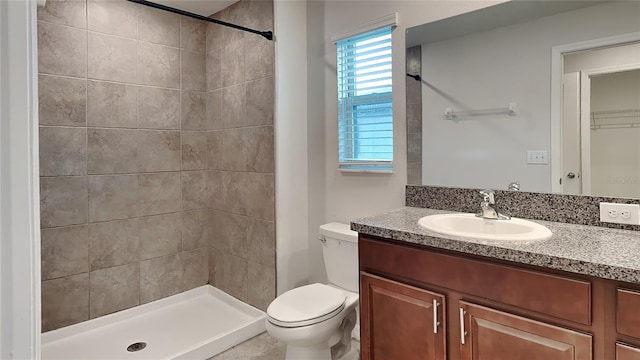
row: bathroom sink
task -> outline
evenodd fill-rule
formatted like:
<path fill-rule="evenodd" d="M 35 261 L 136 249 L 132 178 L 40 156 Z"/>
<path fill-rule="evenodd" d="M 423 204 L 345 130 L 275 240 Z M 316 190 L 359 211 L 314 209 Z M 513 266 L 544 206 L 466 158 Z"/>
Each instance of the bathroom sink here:
<path fill-rule="evenodd" d="M 528 241 L 543 240 L 549 238 L 552 234 L 550 230 L 544 226 L 534 222 L 521 219 L 513 218 L 509 220 L 490 220 L 475 216 L 475 214 L 439 214 L 422 217 L 418 222 L 418 224 L 428 230 L 442 234 L 467 238 L 487 240 L 506 241 Z"/>

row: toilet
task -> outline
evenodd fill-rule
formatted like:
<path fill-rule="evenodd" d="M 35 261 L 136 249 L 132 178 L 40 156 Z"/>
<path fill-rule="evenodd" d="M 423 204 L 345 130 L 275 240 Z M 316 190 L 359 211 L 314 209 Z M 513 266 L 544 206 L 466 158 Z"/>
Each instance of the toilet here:
<path fill-rule="evenodd" d="M 356 309 L 359 299 L 357 233 L 349 229 L 349 225 L 340 223 L 331 223 L 320 226 L 319 231 L 327 274 L 328 284 L 316 283 L 299 287 L 285 292 L 272 301 L 267 310 L 266 327 L 268 333 L 281 342 L 286 344 L 286 360 L 331 360 L 340 359 L 345 360 L 358 359 L 359 355 L 357 351 L 351 348 L 352 331 L 359 338 L 359 329 L 354 330 L 358 322 Z"/>

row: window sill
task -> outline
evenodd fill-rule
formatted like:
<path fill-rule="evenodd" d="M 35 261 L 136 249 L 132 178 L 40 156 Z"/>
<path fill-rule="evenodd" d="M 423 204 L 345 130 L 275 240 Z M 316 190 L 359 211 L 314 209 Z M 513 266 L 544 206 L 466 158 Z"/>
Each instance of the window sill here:
<path fill-rule="evenodd" d="M 391 169 L 387 169 L 385 170 L 381 169 L 377 170 L 371 169 L 347 169 L 339 168 L 338 170 L 342 173 L 366 174 L 393 174 L 393 170 Z"/>

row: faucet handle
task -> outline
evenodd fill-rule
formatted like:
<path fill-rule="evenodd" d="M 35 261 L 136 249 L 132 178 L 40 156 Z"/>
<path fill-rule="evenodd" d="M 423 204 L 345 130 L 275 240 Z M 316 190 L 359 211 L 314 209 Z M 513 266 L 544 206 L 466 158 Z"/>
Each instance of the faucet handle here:
<path fill-rule="evenodd" d="M 494 191 L 490 190 L 482 190 L 479 192 L 483 197 L 483 201 L 488 203 L 491 204 L 495 204 L 495 195 Z"/>

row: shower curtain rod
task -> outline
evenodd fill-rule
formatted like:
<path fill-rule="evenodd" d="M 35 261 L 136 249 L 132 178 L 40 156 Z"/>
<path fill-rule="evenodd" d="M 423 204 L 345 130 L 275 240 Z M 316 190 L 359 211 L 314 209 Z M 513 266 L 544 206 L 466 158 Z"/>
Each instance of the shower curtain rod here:
<path fill-rule="evenodd" d="M 238 25 L 214 19 L 196 14 L 167 6 L 144 0 L 128 0 L 128 1 L 162 10 L 205 21 L 249 32 L 260 35 L 264 37 L 269 40 L 273 40 L 273 35 L 272 31 L 260 31 L 252 29 Z"/>

